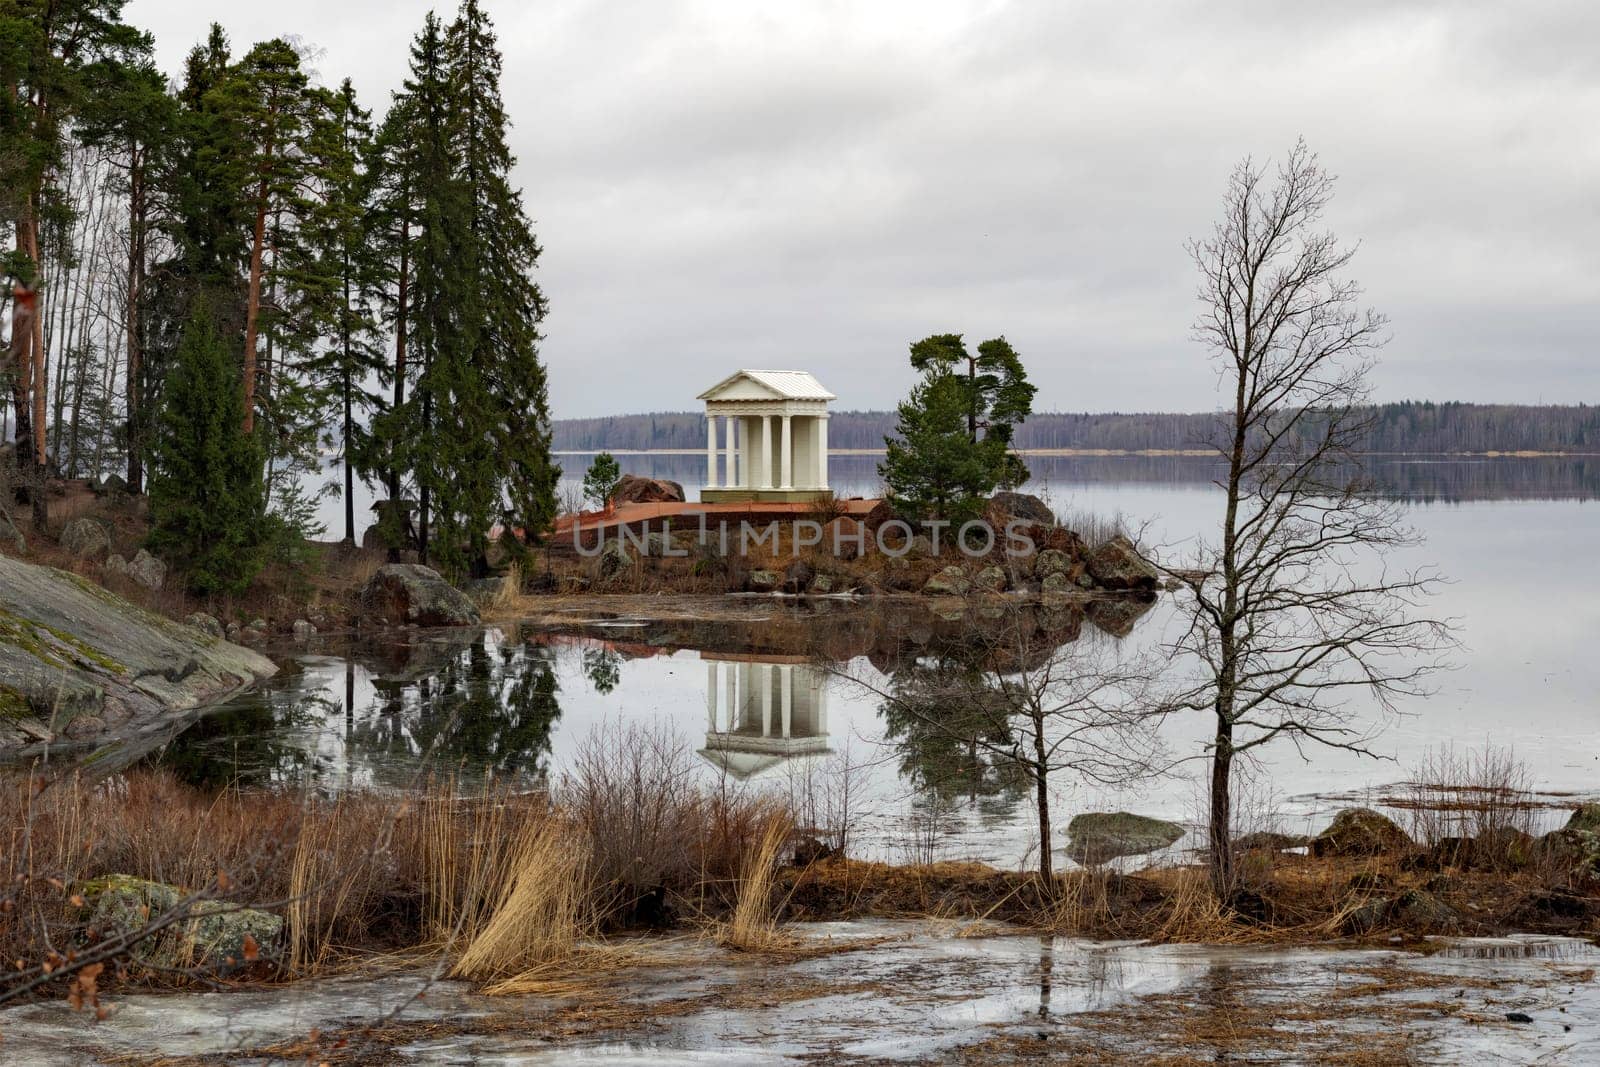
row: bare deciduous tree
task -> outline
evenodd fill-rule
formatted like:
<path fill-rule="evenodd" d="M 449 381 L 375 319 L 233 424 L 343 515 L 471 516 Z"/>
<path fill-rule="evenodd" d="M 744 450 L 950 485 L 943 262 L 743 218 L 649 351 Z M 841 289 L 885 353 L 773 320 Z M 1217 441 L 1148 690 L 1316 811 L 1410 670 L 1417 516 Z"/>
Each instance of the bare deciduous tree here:
<path fill-rule="evenodd" d="M 1214 444 L 1225 464 L 1226 507 L 1218 544 L 1203 540 L 1191 569 L 1170 571 L 1187 584 L 1187 626 L 1173 648 L 1175 662 L 1197 665 L 1173 701 L 1174 706 L 1213 713 L 1208 840 L 1213 888 L 1223 898 L 1232 892 L 1230 774 L 1237 756 L 1280 739 L 1366 752 L 1370 737 L 1354 715 L 1351 700 L 1367 693 L 1389 712 L 1396 697 L 1424 693 L 1428 675 L 1444 666 L 1450 635 L 1447 624 L 1418 614 L 1437 577 L 1426 571 L 1392 572 L 1386 554 L 1417 540 L 1394 505 L 1371 492 L 1355 451 L 1371 430 L 1367 377 L 1384 340 L 1385 318 L 1359 306 L 1360 289 L 1344 275 L 1355 251 L 1319 226 L 1335 182 L 1301 140 L 1272 175 L 1248 159 L 1233 170 L 1221 218 L 1210 237 L 1189 246 L 1202 278 L 1194 336 L 1209 349 L 1230 402 Z"/>
<path fill-rule="evenodd" d="M 886 710 L 918 723 L 923 729 L 1018 768 L 1033 789 L 1040 846 L 1038 876 L 1046 893 L 1054 893 L 1052 787 L 1068 776 L 1099 785 L 1126 784 L 1157 773 L 1160 749 L 1157 727 L 1164 708 L 1149 695 L 1159 667 L 1150 657 L 1125 654 L 1111 638 L 1063 641 L 1040 627 L 1030 605 L 989 600 L 980 605 L 989 618 L 969 632 L 964 649 L 920 660 L 890 675 L 840 665 L 829 669 L 875 695 Z"/>

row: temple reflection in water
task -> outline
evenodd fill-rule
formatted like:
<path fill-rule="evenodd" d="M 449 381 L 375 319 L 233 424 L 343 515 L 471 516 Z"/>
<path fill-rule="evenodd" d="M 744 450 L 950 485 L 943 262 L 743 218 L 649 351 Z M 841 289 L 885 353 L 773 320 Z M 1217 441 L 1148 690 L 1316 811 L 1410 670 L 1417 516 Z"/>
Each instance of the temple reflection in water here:
<path fill-rule="evenodd" d="M 744 781 L 799 757 L 829 755 L 826 673 L 802 657 L 756 656 L 701 651 L 707 674 L 706 701 L 708 720 L 706 743 L 698 754 L 732 778 Z"/>

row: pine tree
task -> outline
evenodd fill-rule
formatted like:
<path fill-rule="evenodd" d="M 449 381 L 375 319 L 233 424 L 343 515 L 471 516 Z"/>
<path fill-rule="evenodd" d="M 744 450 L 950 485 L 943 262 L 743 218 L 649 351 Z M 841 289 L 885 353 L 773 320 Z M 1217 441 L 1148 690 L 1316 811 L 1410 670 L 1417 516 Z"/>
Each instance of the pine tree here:
<path fill-rule="evenodd" d="M 208 297 L 194 300 L 168 380 L 150 477 L 151 547 L 168 558 L 185 574 L 190 590 L 202 595 L 242 593 L 261 568 L 265 533 L 261 463 L 254 437 L 240 432 L 244 398 L 232 346 L 222 341 Z"/>
<path fill-rule="evenodd" d="M 621 479 L 620 467 L 615 458 L 608 452 L 603 452 L 595 457 L 584 477 L 583 490 L 585 498 L 597 508 L 604 509 L 608 507 Z"/>

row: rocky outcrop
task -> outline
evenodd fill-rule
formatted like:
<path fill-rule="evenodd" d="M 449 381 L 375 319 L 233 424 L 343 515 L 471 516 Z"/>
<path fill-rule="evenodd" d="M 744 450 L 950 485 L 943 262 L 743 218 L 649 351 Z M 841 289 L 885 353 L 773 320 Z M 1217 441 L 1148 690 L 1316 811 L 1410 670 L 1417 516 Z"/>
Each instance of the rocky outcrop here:
<path fill-rule="evenodd" d="M 656 502 L 682 502 L 686 499 L 682 485 L 674 481 L 662 479 L 653 479 L 626 473 L 619 481 L 612 497 L 613 504 L 651 503 Z"/>
<path fill-rule="evenodd" d="M 144 610 L 76 575 L 0 556 L 0 751 L 54 741 L 94 742 L 108 735 L 125 735 L 168 724 L 176 714 L 213 703 L 274 672 L 273 664 L 262 656 Z"/>
<path fill-rule="evenodd" d="M 60 547 L 77 559 L 98 560 L 109 555 L 111 548 L 111 540 L 106 526 L 100 522 L 86 517 L 79 517 L 68 522 L 62 530 L 59 540 Z"/>
<path fill-rule="evenodd" d="M 1161 577 L 1160 572 L 1140 555 L 1132 542 L 1122 535 L 1117 535 L 1097 547 L 1090 555 L 1087 562 L 1087 571 L 1098 587 L 1110 590 L 1154 590 Z"/>
<path fill-rule="evenodd" d="M 1068 824 L 1067 854 L 1080 864 L 1095 865 L 1120 857 L 1152 853 L 1171 846 L 1183 837 L 1187 831 L 1181 824 L 1125 812 L 1100 813 L 1093 812 L 1076 815 Z"/>
<path fill-rule="evenodd" d="M 1410 837 L 1389 818 L 1368 808 L 1353 808 L 1340 811 L 1329 826 L 1312 841 L 1311 848 L 1314 856 L 1373 856 L 1392 851 L 1402 851 L 1413 846 Z"/>
<path fill-rule="evenodd" d="M 452 626 L 477 624 L 480 620 L 478 610 L 469 597 L 448 583 L 433 569 L 416 564 L 389 564 L 379 569 L 361 591 L 362 616 L 372 621 L 423 626 Z"/>
<path fill-rule="evenodd" d="M 999 516 L 1003 516 L 1031 523 L 1048 526 L 1056 523 L 1056 517 L 1050 508 L 1037 496 L 1015 492 L 1004 491 L 994 494 L 989 501 L 989 510 Z"/>

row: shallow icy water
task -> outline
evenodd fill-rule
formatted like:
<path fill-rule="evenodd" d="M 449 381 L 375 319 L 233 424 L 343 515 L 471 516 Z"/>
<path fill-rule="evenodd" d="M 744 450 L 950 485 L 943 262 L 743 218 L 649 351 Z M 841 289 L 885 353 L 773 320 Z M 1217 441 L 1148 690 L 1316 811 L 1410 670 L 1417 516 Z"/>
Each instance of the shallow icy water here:
<path fill-rule="evenodd" d="M 114 997 L 111 1018 L 100 1024 L 56 1001 L 0 1012 L 5 1062 L 47 1065 L 101 1062 L 112 1056 L 194 1056 L 257 1063 L 279 1062 L 255 1049 L 320 1030 L 334 1041 L 343 1027 L 393 1015 L 394 1029 L 373 1039 L 401 1062 L 424 1064 L 642 1064 L 939 1062 L 957 1056 L 997 1063 L 1034 1048 L 1068 1050 L 1083 1042 L 1138 1058 L 1177 1043 L 1197 1057 L 1243 1051 L 1231 1042 L 1265 1025 L 1249 1047 L 1278 1062 L 1315 1062 L 1329 1041 L 1388 1040 L 1424 1063 L 1582 1062 L 1574 1051 L 1600 1044 L 1600 950 L 1582 941 L 1537 937 L 1452 941 L 1434 956 L 1400 951 L 1089 942 L 1018 935 L 1002 929 L 875 922 L 814 924 L 800 928 L 812 938 L 880 939 L 866 948 L 792 962 L 762 961 L 701 945 L 671 945 L 663 965 L 624 973 L 576 1001 L 484 997 L 451 982 L 428 985 L 417 975 L 319 981 L 265 991 Z M 581 1020 L 619 1003 L 630 1008 L 625 1022 L 585 1026 Z M 1223 1023 L 1212 1036 L 1200 1022 L 1210 1017 Z M 1509 1012 L 1524 1012 L 1533 1022 L 1513 1023 Z"/>

